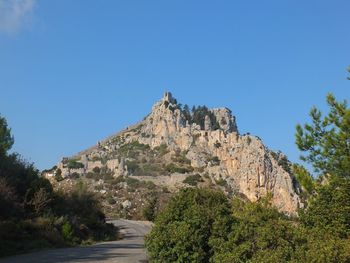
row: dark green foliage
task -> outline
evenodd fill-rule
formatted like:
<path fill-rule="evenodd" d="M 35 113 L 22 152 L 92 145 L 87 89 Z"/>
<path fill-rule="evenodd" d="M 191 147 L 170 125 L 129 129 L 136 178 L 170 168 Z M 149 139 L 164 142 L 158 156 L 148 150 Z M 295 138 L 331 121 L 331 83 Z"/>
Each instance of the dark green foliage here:
<path fill-rule="evenodd" d="M 223 194 L 206 189 L 191 188 L 182 191 L 172 198 L 165 210 L 159 213 L 155 221 L 155 226 L 146 239 L 146 245 L 151 257 L 151 262 L 234 262 L 252 262 L 256 263 L 293 262 L 343 263 L 350 262 L 350 240 L 333 233 L 331 229 L 325 229 L 298 223 L 297 219 L 289 218 L 270 205 L 269 196 L 255 203 L 243 201 L 237 198 L 230 204 Z"/>
<path fill-rule="evenodd" d="M 129 172 L 129 173 L 134 174 L 141 172 L 141 169 L 139 165 L 138 166 L 138 162 L 133 160 L 134 161 L 127 160 L 126 162 L 127 168 Z"/>
<path fill-rule="evenodd" d="M 292 167 L 292 172 L 301 186 L 303 191 L 309 196 L 314 192 L 315 188 L 315 184 L 314 180 L 310 174 L 303 166 L 296 164 L 295 163 Z"/>
<path fill-rule="evenodd" d="M 287 173 L 292 174 L 292 166 L 291 162 L 287 159 L 288 158 L 279 151 L 275 152 L 274 151 L 270 151 L 271 154 L 273 158 L 277 161 L 278 165 L 282 167 Z"/>
<path fill-rule="evenodd" d="M 178 194 L 171 199 L 168 205 L 157 217 L 155 221 L 155 225 L 150 233 L 146 238 L 146 246 L 151 257 L 151 262 L 209 262 L 214 250 L 210 244 L 210 239 L 225 232 L 228 233 L 230 230 L 231 221 L 229 205 L 228 201 L 222 193 L 206 189 L 198 189 L 184 189 Z"/>
<path fill-rule="evenodd" d="M 142 173 L 140 173 L 141 175 L 148 176 L 156 176 L 163 173 L 164 171 L 163 166 L 162 168 L 161 164 L 155 163 L 146 163 L 142 165 Z"/>
<path fill-rule="evenodd" d="M 306 211 L 301 211 L 301 222 L 307 227 L 317 228 L 327 230 L 340 237 L 344 237 L 345 238 L 350 236 L 350 179 L 339 177 L 331 177 L 327 183 L 318 186 L 316 190 L 318 194 L 310 200 L 309 206 Z"/>
<path fill-rule="evenodd" d="M 287 262 L 292 259 L 294 250 L 299 241 L 296 234 L 296 229 L 289 220 L 275 209 L 270 207 L 267 198 L 257 203 L 244 202 L 236 198 L 232 205 L 234 223 L 231 227 L 231 233 L 227 233 L 213 241 L 216 253 L 213 258 L 213 262 Z"/>
<path fill-rule="evenodd" d="M 62 234 L 63 239 L 69 243 L 74 243 L 74 240 L 75 238 L 72 225 L 68 222 L 65 222 L 62 226 L 61 232 Z"/>
<path fill-rule="evenodd" d="M 143 185 L 142 181 L 135 179 L 131 177 L 127 177 L 125 180 L 125 181 L 127 184 L 129 188 L 129 190 L 134 190 L 142 186 Z"/>
<path fill-rule="evenodd" d="M 38 170 L 20 158 L 18 154 L 9 154 L 6 152 L 13 141 L 12 137 L 6 132 L 7 124 L 2 120 L 0 123 L 0 129 L 5 136 L 0 138 L 0 145 L 5 145 L 4 150 L 0 155 L 0 256 L 8 255 L 45 247 L 56 247 L 79 244 L 85 240 L 101 240 L 110 239 L 115 237 L 115 230 L 112 226 L 105 224 L 104 217 L 97 200 L 92 194 L 88 193 L 84 187 L 79 187 L 70 194 L 63 194 L 54 192 L 50 183 L 48 180 L 40 176 Z M 57 181 L 61 179 L 61 171 L 57 168 L 55 177 Z"/>
<path fill-rule="evenodd" d="M 212 156 L 214 157 L 209 157 L 207 160 L 207 162 L 210 162 L 212 166 L 215 166 L 220 165 L 220 159 L 216 156 Z"/>
<path fill-rule="evenodd" d="M 69 176 L 71 179 L 79 179 L 80 175 L 79 173 L 75 172 L 73 173 Z"/>
<path fill-rule="evenodd" d="M 205 106 L 201 106 L 195 107 L 195 105 L 192 109 L 192 118 L 191 123 L 195 123 L 199 125 L 203 131 L 204 128 L 205 118 L 205 116 L 208 116 L 210 120 L 211 124 L 213 130 L 216 130 L 220 128 L 220 126 L 214 114 Z"/>
<path fill-rule="evenodd" d="M 217 141 L 216 141 L 214 145 L 214 147 L 219 148 L 221 147 L 221 143 Z"/>
<path fill-rule="evenodd" d="M 101 170 L 100 167 L 97 166 L 93 168 L 93 172 L 97 174 L 99 174 Z"/>
<path fill-rule="evenodd" d="M 143 144 L 138 142 L 138 141 L 134 141 L 126 144 L 124 144 L 119 148 L 118 153 L 126 157 L 131 157 L 133 158 L 137 156 L 137 155 L 146 151 L 149 151 L 150 149 L 149 145 Z"/>
<path fill-rule="evenodd" d="M 71 169 L 75 169 L 84 168 L 84 165 L 80 162 L 76 161 L 78 160 L 70 159 L 67 164 L 67 168 Z"/>
<path fill-rule="evenodd" d="M 14 142 L 14 139 L 12 135 L 11 134 L 11 130 L 8 126 L 6 119 L 0 116 L 0 155 L 4 155 L 9 150 L 10 150 Z"/>
<path fill-rule="evenodd" d="M 185 167 L 177 166 L 177 165 L 173 163 L 169 163 L 171 164 L 168 164 L 165 168 L 166 171 L 170 173 L 188 173 L 193 171 L 193 168 L 189 166 L 190 167 Z"/>
<path fill-rule="evenodd" d="M 157 203 L 157 197 L 153 196 L 148 200 L 148 202 L 146 206 L 143 210 L 143 216 L 146 220 L 150 221 L 154 221 L 156 215 Z"/>
<path fill-rule="evenodd" d="M 62 177 L 62 173 L 61 169 L 58 168 L 55 173 L 55 178 L 57 182 L 59 182 L 65 179 Z"/>
<path fill-rule="evenodd" d="M 304 126 L 298 125 L 296 131 L 296 143 L 299 149 L 306 153 L 301 158 L 313 165 L 315 171 L 322 175 L 327 174 L 350 178 L 350 110 L 347 106 L 346 101 L 341 102 L 337 102 L 332 94 L 327 95 L 327 102 L 330 108 L 329 114 L 322 118 L 321 112 L 317 108 L 313 108 L 310 113 L 312 124 L 305 124 Z"/>
<path fill-rule="evenodd" d="M 191 115 L 191 113 L 188 105 L 186 103 L 183 108 L 182 113 L 184 117 L 184 119 L 190 123 L 191 123 L 191 118 L 192 120 Z"/>
<path fill-rule="evenodd" d="M 192 186 L 196 186 L 199 182 L 203 182 L 203 181 L 202 177 L 198 174 L 193 174 L 195 175 L 189 175 L 184 181 L 183 179 L 183 183 L 188 184 Z"/>

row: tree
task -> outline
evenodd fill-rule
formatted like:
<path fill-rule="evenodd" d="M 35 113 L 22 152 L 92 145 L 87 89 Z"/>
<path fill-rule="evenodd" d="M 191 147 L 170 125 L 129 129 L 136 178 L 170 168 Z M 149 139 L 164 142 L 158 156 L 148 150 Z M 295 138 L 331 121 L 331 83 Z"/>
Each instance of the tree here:
<path fill-rule="evenodd" d="M 334 175 L 342 177 L 350 178 L 350 110 L 347 106 L 347 101 L 337 102 L 335 98 L 331 93 L 327 97 L 327 102 L 330 108 L 330 112 L 323 119 L 322 116 L 321 111 L 314 107 L 310 112 L 312 123 L 310 124 L 305 124 L 304 127 L 297 125 L 296 130 L 296 144 L 301 151 L 306 153 L 301 159 L 311 164 L 316 172 L 320 175 Z"/>
<path fill-rule="evenodd" d="M 165 209 L 156 218 L 154 227 L 150 233 L 146 238 L 146 246 L 151 257 L 151 262 L 208 262 L 214 252 L 209 241 L 230 232 L 231 221 L 230 212 L 230 205 L 224 193 L 208 189 L 183 189 L 172 198 Z"/>
<path fill-rule="evenodd" d="M 185 104 L 182 111 L 184 117 L 186 121 L 189 121 L 187 122 L 191 123 L 191 113 L 188 105 L 186 104 Z"/>
<path fill-rule="evenodd" d="M 0 116 L 0 154 L 4 154 L 9 150 L 10 150 L 14 142 L 14 139 L 12 135 L 11 134 L 11 129 L 8 127 L 6 119 Z"/>
<path fill-rule="evenodd" d="M 232 207 L 234 222 L 231 232 L 226 234 L 226 240 L 216 242 L 216 246 L 214 246 L 216 252 L 213 257 L 212 262 L 254 262 L 258 263 L 265 262 L 289 262 L 293 256 L 295 248 L 300 242 L 296 234 L 297 230 L 292 221 L 270 205 L 268 197 L 256 203 L 250 202 L 245 202 L 236 198 L 233 202 Z"/>
<path fill-rule="evenodd" d="M 292 167 L 292 172 L 296 179 L 299 183 L 302 189 L 301 196 L 301 197 L 305 203 L 306 202 L 308 198 L 312 196 L 314 194 L 315 190 L 315 185 L 316 183 L 312 176 L 307 170 L 306 168 L 301 165 L 297 164 L 293 164 Z"/>
<path fill-rule="evenodd" d="M 313 197 L 309 198 L 309 205 L 306 210 L 300 212 L 301 223 L 308 228 L 312 228 L 316 231 L 322 230 L 331 231 L 335 235 L 342 238 L 347 238 L 350 234 L 350 110 L 347 106 L 347 101 L 337 102 L 333 94 L 327 95 L 327 102 L 330 108 L 329 114 L 322 118 L 321 111 L 313 107 L 310 113 L 312 124 L 305 124 L 303 128 L 298 124 L 296 134 L 296 143 L 299 149 L 307 154 L 301 157 L 304 161 L 309 162 L 320 176 L 318 183 L 314 184 L 315 193 Z M 307 177 L 305 182 L 312 190 L 312 185 Z"/>
<path fill-rule="evenodd" d="M 309 228 L 316 228 L 326 230 L 333 233 L 333 235 L 345 238 L 350 236 L 350 181 L 348 178 L 336 177 L 331 177 L 328 182 L 321 185 L 317 188 L 317 195 L 309 201 L 309 206 L 307 210 L 300 212 L 300 218 L 302 223 Z"/>

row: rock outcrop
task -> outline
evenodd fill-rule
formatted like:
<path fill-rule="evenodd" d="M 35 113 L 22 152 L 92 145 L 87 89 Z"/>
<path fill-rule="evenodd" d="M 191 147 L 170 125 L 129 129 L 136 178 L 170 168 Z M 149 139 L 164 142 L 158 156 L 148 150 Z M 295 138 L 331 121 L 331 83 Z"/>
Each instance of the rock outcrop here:
<path fill-rule="evenodd" d="M 97 169 L 107 169 L 114 177 L 138 175 L 157 171 L 157 176 L 164 176 L 163 171 L 168 175 L 173 174 L 171 178 L 176 177 L 176 172 L 183 174 L 190 174 L 195 172 L 210 179 L 212 183 L 225 186 L 231 194 L 242 196 L 254 202 L 270 193 L 274 205 L 281 211 L 290 214 L 295 214 L 297 209 L 302 205 L 299 196 L 299 187 L 293 176 L 289 172 L 287 167 L 282 165 L 281 159 L 285 160 L 285 156 L 273 152 L 266 147 L 258 137 L 239 134 L 234 116 L 230 110 L 226 108 L 209 109 L 202 107 L 195 113 L 190 113 L 180 106 L 170 92 L 166 92 L 163 98 L 154 105 L 150 114 L 143 121 L 120 132 L 98 143 L 98 145 L 60 162 L 58 166 L 61 171 L 63 177 L 69 177 L 73 172 L 82 175 L 92 172 Z M 82 164 L 79 168 L 68 166 L 68 160 L 73 160 Z M 156 165 L 154 159 L 157 154 L 161 157 L 162 164 Z M 178 167 L 173 163 L 179 163 Z"/>

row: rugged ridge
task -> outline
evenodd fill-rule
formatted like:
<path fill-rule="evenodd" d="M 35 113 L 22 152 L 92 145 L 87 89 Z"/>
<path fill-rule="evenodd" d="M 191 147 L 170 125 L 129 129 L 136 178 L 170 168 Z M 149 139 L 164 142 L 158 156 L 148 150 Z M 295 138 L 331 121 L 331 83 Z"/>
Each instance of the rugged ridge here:
<path fill-rule="evenodd" d="M 283 154 L 273 152 L 266 147 L 259 138 L 248 134 L 242 135 L 238 131 L 235 118 L 228 108 L 202 109 L 201 114 L 198 118 L 179 104 L 170 92 L 166 92 L 161 100 L 154 105 L 150 114 L 142 121 L 100 142 L 95 146 L 70 158 L 65 158 L 58 164 L 57 168 L 44 172 L 45 176 L 53 178 L 59 170 L 62 178 L 68 178 L 74 175 L 83 176 L 89 173 L 93 173 L 97 168 L 106 170 L 116 178 L 120 177 L 147 178 L 156 184 L 168 186 L 174 190 L 187 185 L 181 182 L 189 175 L 195 173 L 215 185 L 223 186 L 230 195 L 239 195 L 254 202 L 270 193 L 272 202 L 279 210 L 289 214 L 295 214 L 297 209 L 302 205 L 299 196 L 300 188 L 288 169 L 288 161 Z"/>

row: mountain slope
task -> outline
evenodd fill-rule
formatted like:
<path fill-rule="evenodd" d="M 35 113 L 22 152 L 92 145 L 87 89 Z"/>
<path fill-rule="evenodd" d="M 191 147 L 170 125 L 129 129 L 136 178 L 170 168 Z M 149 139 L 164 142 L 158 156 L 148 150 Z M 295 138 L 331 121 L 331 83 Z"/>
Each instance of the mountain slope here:
<path fill-rule="evenodd" d="M 140 122 L 100 142 L 96 146 L 81 152 L 70 158 L 64 158 L 53 170 L 43 172 L 45 176 L 52 179 L 66 179 L 56 185 L 63 186 L 77 178 L 81 178 L 91 183 L 88 179 L 95 179 L 95 189 L 97 184 L 104 185 L 105 181 L 112 180 L 121 187 L 112 190 L 114 194 L 110 197 L 117 203 L 134 202 L 133 198 L 125 201 L 125 194 L 117 195 L 128 188 L 128 181 L 136 179 L 140 181 L 135 189 L 144 187 L 146 183 L 156 189 L 168 188 L 170 192 L 189 185 L 202 185 L 221 188 L 231 195 L 238 195 L 250 200 L 255 201 L 271 193 L 272 202 L 279 210 L 289 214 L 295 214 L 298 207 L 302 206 L 299 196 L 300 189 L 294 177 L 290 174 L 288 161 L 284 155 L 269 150 L 258 137 L 239 134 L 235 120 L 230 110 L 226 108 L 208 109 L 204 106 L 196 107 L 190 111 L 187 106 L 183 107 L 172 97 L 171 93 L 166 92 L 163 98 L 154 105 L 150 114 Z M 96 189 L 103 194 L 109 194 L 111 188 Z M 143 195 L 136 196 L 142 204 Z"/>

